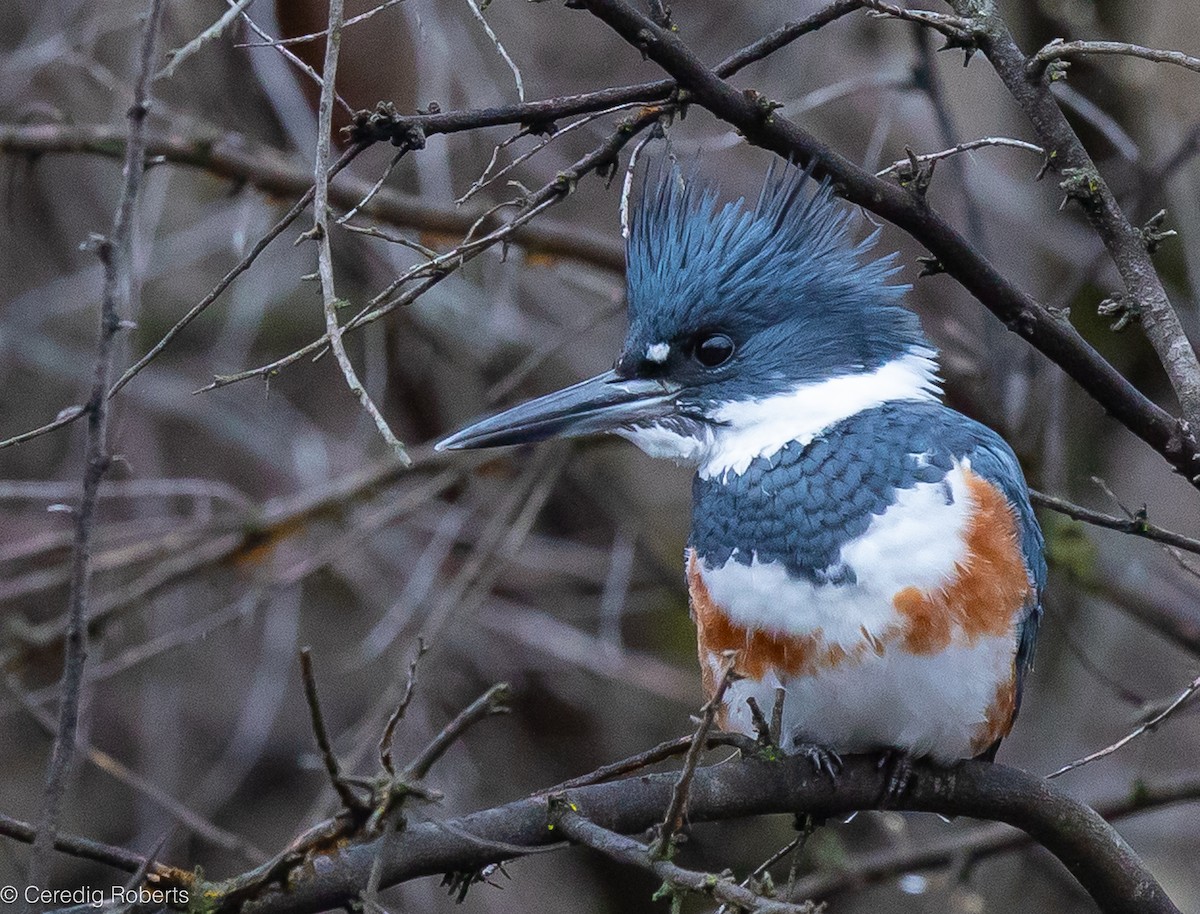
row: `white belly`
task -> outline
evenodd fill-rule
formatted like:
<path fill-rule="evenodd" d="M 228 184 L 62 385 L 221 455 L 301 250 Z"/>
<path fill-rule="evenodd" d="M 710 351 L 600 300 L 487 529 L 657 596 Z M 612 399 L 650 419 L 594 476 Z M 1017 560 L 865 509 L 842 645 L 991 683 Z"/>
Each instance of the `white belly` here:
<path fill-rule="evenodd" d="M 781 681 L 771 672 L 761 680 L 745 679 L 733 682 L 726 693 L 727 729 L 753 734 L 753 723 L 746 699 L 752 696 L 769 718 L 778 685 L 786 689 L 784 708 L 784 749 L 796 743 L 812 743 L 846 752 L 863 752 L 893 747 L 944 762 L 971 756 L 986 748 L 977 742 L 999 688 L 1011 681 L 1016 643 L 1011 638 L 989 637 L 970 645 L 954 645 L 935 655 L 909 655 L 893 645 L 881 657 L 870 651 L 860 661 Z"/>

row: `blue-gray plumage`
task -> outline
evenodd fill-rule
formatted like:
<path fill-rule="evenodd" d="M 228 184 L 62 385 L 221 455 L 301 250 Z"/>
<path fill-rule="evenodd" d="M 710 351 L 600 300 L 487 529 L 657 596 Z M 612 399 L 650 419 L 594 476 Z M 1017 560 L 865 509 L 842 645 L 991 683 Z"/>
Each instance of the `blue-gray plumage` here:
<path fill-rule="evenodd" d="M 769 706 L 779 685 L 786 689 L 785 725 L 792 744 L 813 743 L 852 751 L 888 747 L 945 760 L 993 752 L 1015 717 L 1037 634 L 1045 576 L 1042 539 L 1019 465 L 1009 447 L 993 432 L 942 404 L 934 350 L 901 300 L 907 287 L 893 283 L 895 257 L 869 257 L 879 233 L 853 241 L 851 213 L 796 168 L 769 177 L 755 204 L 719 203 L 716 189 L 666 163 L 646 183 L 627 246 L 629 331 L 614 370 L 486 419 L 442 442 L 441 447 L 482 447 L 601 432 L 627 437 L 648 453 L 697 466 L 686 572 L 705 685 L 712 694 L 722 658 L 733 652 L 739 677 L 725 692 L 724 725 L 750 731 L 749 697 Z"/>
<path fill-rule="evenodd" d="M 821 183 L 811 196 L 804 195 L 807 173 L 791 168 L 780 178 L 770 173 L 753 209 L 736 202 L 718 205 L 717 189 L 664 164 L 653 184 L 650 175 L 628 243 L 627 279 L 629 328 L 620 363 L 634 367 L 655 342 L 673 343 L 672 361 L 659 370 L 684 373 L 706 400 L 728 400 L 772 394 L 803 381 L 816 381 L 848 372 L 875 369 L 913 345 L 927 345 L 916 316 L 899 304 L 908 287 L 887 282 L 899 270 L 894 255 L 867 259 L 879 236 L 877 231 L 855 244 L 850 237 L 854 219 L 849 210 L 833 205 L 830 185 Z M 715 373 L 703 374 L 689 369 L 686 350 L 704 335 L 718 328 L 730 334 L 738 350 L 734 359 Z"/>

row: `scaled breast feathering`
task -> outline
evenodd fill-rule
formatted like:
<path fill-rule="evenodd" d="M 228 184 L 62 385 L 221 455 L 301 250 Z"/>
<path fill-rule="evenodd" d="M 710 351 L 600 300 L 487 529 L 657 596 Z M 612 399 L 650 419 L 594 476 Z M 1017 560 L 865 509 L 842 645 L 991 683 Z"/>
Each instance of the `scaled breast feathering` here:
<path fill-rule="evenodd" d="M 685 568 L 703 681 L 711 694 L 726 651 L 734 651 L 736 679 L 727 691 L 721 722 L 731 730 L 753 731 L 747 697 L 770 709 L 777 687 L 785 688 L 784 749 L 841 752 L 889 750 L 946 763 L 964 757 L 992 757 L 1016 718 L 1038 631 L 1045 574 L 1042 540 L 1018 461 L 998 434 L 943 404 L 935 351 L 902 299 L 908 287 L 895 283 L 896 257 L 871 258 L 878 232 L 855 242 L 852 214 L 805 172 L 790 167 L 768 176 L 756 203 L 720 203 L 716 188 L 663 162 L 644 185 L 627 246 L 628 336 L 613 370 L 474 424 L 439 443 L 439 449 L 487 447 L 606 432 L 627 438 L 648 453 L 697 467 Z"/>

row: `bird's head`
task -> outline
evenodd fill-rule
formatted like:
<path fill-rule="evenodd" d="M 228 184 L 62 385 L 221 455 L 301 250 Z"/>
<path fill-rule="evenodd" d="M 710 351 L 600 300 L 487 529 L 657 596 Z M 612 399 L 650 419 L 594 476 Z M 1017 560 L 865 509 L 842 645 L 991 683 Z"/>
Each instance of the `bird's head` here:
<path fill-rule="evenodd" d="M 858 242 L 851 237 L 852 212 L 833 200 L 828 184 L 814 185 L 805 172 L 789 167 L 781 177 L 770 173 L 756 204 L 719 203 L 716 188 L 665 164 L 645 184 L 627 244 L 628 335 L 613 370 L 475 423 L 437 444 L 438 449 L 489 447 L 605 432 L 627 437 L 648 453 L 697 464 L 705 475 L 731 470 L 740 474 L 754 457 L 768 455 L 794 439 L 805 442 L 837 420 L 884 401 L 938 397 L 935 352 L 923 336 L 916 316 L 899 304 L 906 287 L 887 282 L 897 270 L 893 256 L 869 260 L 877 232 Z"/>

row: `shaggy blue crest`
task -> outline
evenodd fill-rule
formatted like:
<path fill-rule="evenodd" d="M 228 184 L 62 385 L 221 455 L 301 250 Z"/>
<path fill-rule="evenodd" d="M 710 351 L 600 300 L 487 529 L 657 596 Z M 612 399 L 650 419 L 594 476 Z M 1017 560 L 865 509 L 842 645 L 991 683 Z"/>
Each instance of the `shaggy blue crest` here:
<path fill-rule="evenodd" d="M 853 213 L 834 199 L 829 184 L 813 182 L 809 173 L 793 167 L 770 171 L 754 206 L 740 200 L 721 204 L 717 187 L 662 161 L 648 170 L 627 246 L 629 331 L 622 363 L 637 362 L 650 344 L 685 344 L 690 337 L 715 330 L 729 334 L 739 346 L 742 381 L 761 384 L 770 378 L 793 383 L 874 369 L 915 347 L 929 348 L 916 317 L 899 304 L 908 286 L 888 283 L 898 269 L 893 255 L 872 259 L 867 256 L 878 240 L 878 230 L 856 242 L 852 235 Z"/>

